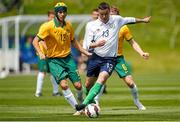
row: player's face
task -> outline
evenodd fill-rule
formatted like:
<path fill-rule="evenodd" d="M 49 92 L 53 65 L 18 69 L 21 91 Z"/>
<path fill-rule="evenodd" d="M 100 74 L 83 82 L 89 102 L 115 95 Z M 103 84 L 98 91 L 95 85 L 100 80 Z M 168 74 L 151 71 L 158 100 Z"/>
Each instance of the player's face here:
<path fill-rule="evenodd" d="M 93 11 L 92 14 L 92 19 L 94 20 L 98 19 L 99 13 L 97 11 Z"/>
<path fill-rule="evenodd" d="M 48 19 L 48 21 L 52 20 L 55 16 L 54 14 L 49 14 Z"/>
<path fill-rule="evenodd" d="M 65 18 L 66 18 L 67 12 L 63 11 L 59 11 L 58 13 L 58 17 L 61 22 L 64 22 Z"/>
<path fill-rule="evenodd" d="M 118 12 L 114 9 L 110 9 L 110 15 L 118 15 Z"/>
<path fill-rule="evenodd" d="M 110 10 L 109 9 L 105 9 L 103 10 L 99 9 L 99 14 L 100 20 L 104 23 L 108 22 L 110 13 Z"/>

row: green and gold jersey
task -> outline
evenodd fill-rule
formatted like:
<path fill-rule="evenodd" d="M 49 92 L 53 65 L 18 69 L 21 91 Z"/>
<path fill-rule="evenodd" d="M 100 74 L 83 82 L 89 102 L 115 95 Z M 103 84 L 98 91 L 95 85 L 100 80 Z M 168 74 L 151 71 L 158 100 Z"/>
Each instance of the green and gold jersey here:
<path fill-rule="evenodd" d="M 47 46 L 47 52 L 46 56 L 49 58 L 61 57 L 65 57 L 70 54 L 71 48 L 71 42 L 74 38 L 74 31 L 70 22 L 65 22 L 63 27 L 59 26 L 59 24 L 57 20 L 55 19 L 41 25 L 41 26 L 37 35 L 40 39 L 44 40 Z"/>
<path fill-rule="evenodd" d="M 123 54 L 123 44 L 124 38 L 127 42 L 128 41 L 133 38 L 133 37 L 128 27 L 126 25 L 122 27 L 119 32 L 118 37 L 118 56 L 124 55 Z"/>

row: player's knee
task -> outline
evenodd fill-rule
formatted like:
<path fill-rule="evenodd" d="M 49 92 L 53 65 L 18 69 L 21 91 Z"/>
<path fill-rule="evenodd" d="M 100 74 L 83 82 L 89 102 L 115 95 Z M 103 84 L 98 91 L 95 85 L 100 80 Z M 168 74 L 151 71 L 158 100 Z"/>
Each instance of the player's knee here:
<path fill-rule="evenodd" d="M 77 90 L 81 90 L 82 88 L 82 84 L 80 82 L 76 82 L 75 84 L 74 82 L 74 86 Z"/>
<path fill-rule="evenodd" d="M 88 81 L 86 81 L 85 86 L 87 89 L 90 89 L 92 85 L 92 83 Z"/>
<path fill-rule="evenodd" d="M 60 82 L 60 87 L 61 85 L 62 90 L 67 90 L 68 89 L 68 85 L 67 81 L 64 80 Z"/>
<path fill-rule="evenodd" d="M 126 84 L 131 88 L 135 87 L 134 86 L 134 82 L 131 75 L 127 76 L 126 76 L 124 80 L 125 80 Z"/>

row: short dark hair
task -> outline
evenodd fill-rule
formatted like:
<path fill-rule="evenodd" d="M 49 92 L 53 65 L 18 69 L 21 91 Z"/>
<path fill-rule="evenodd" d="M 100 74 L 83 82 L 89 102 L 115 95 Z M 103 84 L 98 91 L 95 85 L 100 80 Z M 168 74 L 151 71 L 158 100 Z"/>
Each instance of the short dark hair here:
<path fill-rule="evenodd" d="M 98 9 L 104 10 L 105 9 L 109 9 L 110 11 L 110 7 L 109 4 L 105 2 L 101 2 L 98 7 Z"/>

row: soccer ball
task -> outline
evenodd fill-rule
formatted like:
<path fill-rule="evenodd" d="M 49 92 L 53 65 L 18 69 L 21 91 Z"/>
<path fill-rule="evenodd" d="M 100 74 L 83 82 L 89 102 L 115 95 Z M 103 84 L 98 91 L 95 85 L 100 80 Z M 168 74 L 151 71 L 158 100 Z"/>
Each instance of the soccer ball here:
<path fill-rule="evenodd" d="M 87 117 L 94 118 L 98 117 L 100 112 L 100 107 L 96 104 L 92 103 L 88 105 L 85 107 L 85 114 Z"/>

